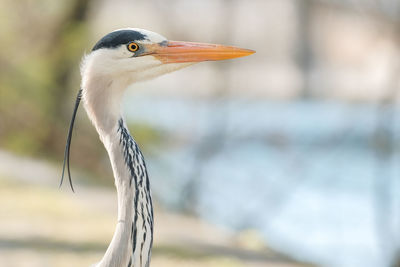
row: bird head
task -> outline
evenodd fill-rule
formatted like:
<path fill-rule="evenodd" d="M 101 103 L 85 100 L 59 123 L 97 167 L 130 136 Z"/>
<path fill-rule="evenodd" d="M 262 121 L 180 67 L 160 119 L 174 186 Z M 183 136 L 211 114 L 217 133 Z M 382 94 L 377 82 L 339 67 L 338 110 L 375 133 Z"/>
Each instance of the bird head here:
<path fill-rule="evenodd" d="M 88 77 L 99 76 L 103 77 L 108 76 L 114 80 L 118 78 L 124 78 L 126 83 L 131 83 L 156 77 L 176 70 L 201 61 L 211 61 L 228 59 L 246 56 L 254 53 L 254 51 L 230 46 L 211 44 L 188 42 L 174 41 L 168 40 L 161 35 L 147 30 L 128 28 L 114 31 L 106 35 L 97 42 L 90 53 L 83 62 L 82 73 L 83 78 Z"/>

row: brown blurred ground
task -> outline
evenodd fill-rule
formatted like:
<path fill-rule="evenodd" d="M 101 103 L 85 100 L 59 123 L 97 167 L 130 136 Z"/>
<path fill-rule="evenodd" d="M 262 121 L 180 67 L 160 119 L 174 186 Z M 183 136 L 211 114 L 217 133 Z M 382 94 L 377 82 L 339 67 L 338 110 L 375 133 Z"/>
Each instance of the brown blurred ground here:
<path fill-rule="evenodd" d="M 88 266 L 100 260 L 114 231 L 116 212 L 116 196 L 114 191 L 93 185 L 77 184 L 77 194 L 71 193 L 66 186 L 61 190 L 57 189 L 58 170 L 44 161 L 34 161 L 27 158 L 21 158 L 0 151 L 0 266 L 17 267 L 37 267 Z M 155 241 L 152 262 L 152 266 L 293 266 L 303 266 L 286 257 L 268 249 L 254 231 L 247 231 L 237 235 L 208 224 L 198 219 L 166 212 L 157 207 L 156 212 Z"/>

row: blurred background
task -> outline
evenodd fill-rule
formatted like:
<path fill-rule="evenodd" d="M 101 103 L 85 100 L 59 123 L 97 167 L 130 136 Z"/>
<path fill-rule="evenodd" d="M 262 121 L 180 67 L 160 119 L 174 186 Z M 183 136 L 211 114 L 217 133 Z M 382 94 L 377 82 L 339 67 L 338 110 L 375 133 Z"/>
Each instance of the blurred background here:
<path fill-rule="evenodd" d="M 72 193 L 67 185 L 58 190 L 67 131 L 80 81 L 79 66 L 82 55 L 89 52 L 97 40 L 112 30 L 125 27 L 143 28 L 157 32 L 172 40 L 179 40 L 229 44 L 256 50 L 253 56 L 224 62 L 203 63 L 129 88 L 124 99 L 124 110 L 131 131 L 141 147 L 147 160 L 156 207 L 155 239 L 152 266 L 394 266 L 400 266 L 400 143 L 398 92 L 400 72 L 400 2 L 396 0 L 174 0 L 118 0 L 110 1 L 78 0 L 62 1 L 38 0 L 0 1 L 0 267 L 87 266 L 100 260 L 113 234 L 116 217 L 116 197 L 111 169 L 107 155 L 83 109 L 79 110 L 72 144 L 71 161 L 76 193 Z"/>

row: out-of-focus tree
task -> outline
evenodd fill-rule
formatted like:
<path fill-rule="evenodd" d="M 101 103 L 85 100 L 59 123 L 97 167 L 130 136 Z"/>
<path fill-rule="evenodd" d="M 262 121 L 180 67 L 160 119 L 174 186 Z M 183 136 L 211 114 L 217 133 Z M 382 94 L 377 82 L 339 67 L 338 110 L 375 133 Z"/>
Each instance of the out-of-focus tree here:
<path fill-rule="evenodd" d="M 310 33 L 311 29 L 312 1 L 308 0 L 301 0 L 296 2 L 298 15 L 298 34 L 297 32 L 298 40 L 298 44 L 296 54 L 297 63 L 302 72 L 303 80 L 302 90 L 301 91 L 300 96 L 304 98 L 308 98 L 312 96 L 310 78 L 311 74 L 311 70 L 313 58 L 311 47 Z"/>
<path fill-rule="evenodd" d="M 77 72 L 71 71 L 78 69 L 79 58 L 85 42 L 86 31 L 85 18 L 88 7 L 89 0 L 74 0 L 56 6 L 49 1 L 42 1 L 34 4 L 30 1 L 2 1 L 2 16 L 6 22 L 4 35 L 0 55 L 0 109 L 1 115 L 0 142 L 1 146 L 19 152 L 35 154 L 52 155 L 63 147 L 60 143 L 61 137 L 65 135 L 64 108 L 70 98 L 72 81 L 76 82 Z"/>
<path fill-rule="evenodd" d="M 89 44 L 87 16 L 89 12 L 91 0 L 53 1 L 7 1 L 3 0 L 0 14 L 3 19 L 2 24 L 2 38 L 0 56 L 0 147 L 22 154 L 61 159 L 63 154 L 67 129 L 71 114 L 75 95 L 79 88 L 79 64 L 82 53 Z M 94 131 L 89 127 L 82 127 L 78 122 L 79 131 L 85 133 L 74 136 L 74 146 L 83 146 L 79 153 L 74 153 L 73 160 L 83 166 L 100 167 L 99 158 L 101 146 L 98 146 Z"/>

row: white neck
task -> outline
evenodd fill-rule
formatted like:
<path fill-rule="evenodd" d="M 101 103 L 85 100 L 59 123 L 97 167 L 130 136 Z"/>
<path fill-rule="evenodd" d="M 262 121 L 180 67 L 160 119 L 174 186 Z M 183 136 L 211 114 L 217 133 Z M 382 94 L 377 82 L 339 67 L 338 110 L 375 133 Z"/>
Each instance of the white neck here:
<path fill-rule="evenodd" d="M 122 46 L 115 49 L 101 49 L 94 51 L 84 58 L 81 65 L 82 83 L 82 98 L 86 110 L 90 119 L 96 128 L 103 143 L 109 155 L 115 179 L 118 196 L 118 223 L 112 240 L 101 262 L 96 267 L 149 267 L 153 236 L 153 211 L 149 180 L 143 156 L 137 145 L 129 133 L 122 119 L 120 107 L 121 99 L 126 88 L 132 83 L 149 79 L 189 66 L 194 63 L 186 63 L 164 64 L 159 60 L 150 55 L 133 58 L 126 55 L 126 47 Z"/>
<path fill-rule="evenodd" d="M 103 143 L 109 155 L 113 171 L 118 197 L 118 220 L 115 232 L 111 242 L 102 260 L 98 263 L 97 267 L 109 267 L 148 266 L 153 235 L 153 214 L 149 184 L 143 157 L 121 118 L 120 103 L 123 92 L 128 84 L 124 80 L 114 81 L 106 76 L 102 76 L 83 81 L 82 85 L 84 105 L 89 117 L 96 128 Z"/>

